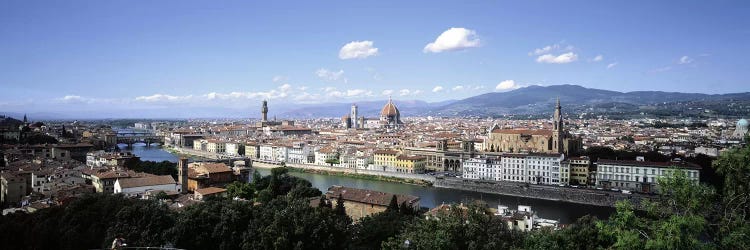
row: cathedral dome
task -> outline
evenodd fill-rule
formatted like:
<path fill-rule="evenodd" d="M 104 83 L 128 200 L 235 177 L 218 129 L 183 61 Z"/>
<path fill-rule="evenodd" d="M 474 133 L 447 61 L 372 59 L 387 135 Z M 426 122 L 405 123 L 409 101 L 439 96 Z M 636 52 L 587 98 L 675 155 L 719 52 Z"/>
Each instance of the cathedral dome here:
<path fill-rule="evenodd" d="M 398 109 L 394 103 L 389 98 L 389 102 L 382 108 L 381 112 L 381 116 L 386 117 L 391 117 L 400 116 L 400 113 Z"/>
<path fill-rule="evenodd" d="M 737 127 L 742 128 L 748 128 L 749 122 L 748 124 L 748 120 L 744 119 L 740 119 L 737 123 Z"/>

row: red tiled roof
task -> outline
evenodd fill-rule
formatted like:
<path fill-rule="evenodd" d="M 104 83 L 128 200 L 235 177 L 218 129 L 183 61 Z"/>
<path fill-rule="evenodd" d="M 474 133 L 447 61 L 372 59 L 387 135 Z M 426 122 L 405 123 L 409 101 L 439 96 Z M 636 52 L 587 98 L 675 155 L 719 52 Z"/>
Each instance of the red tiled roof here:
<path fill-rule="evenodd" d="M 520 129 L 495 129 L 491 131 L 493 132 L 491 133 L 511 134 L 532 135 L 537 135 L 552 136 L 553 132 L 550 130 L 540 130 Z"/>
<path fill-rule="evenodd" d="M 400 151 L 392 150 L 377 150 L 372 153 L 374 154 L 380 154 L 393 155 L 397 155 L 399 152 Z"/>
<path fill-rule="evenodd" d="M 331 186 L 326 193 L 327 197 L 330 199 L 336 199 L 340 194 L 343 200 L 345 200 L 368 204 L 383 206 L 388 206 L 394 194 L 396 195 L 398 204 L 405 202 L 410 205 L 416 204 L 420 198 L 415 196 L 399 194 L 395 194 L 363 189 L 359 189 L 340 186 Z"/>
<path fill-rule="evenodd" d="M 118 179 L 121 188 L 139 187 L 150 186 L 162 185 L 169 184 L 174 184 L 176 183 L 174 179 L 171 175 L 164 175 L 160 176 L 154 176 L 134 178 L 126 178 Z"/>

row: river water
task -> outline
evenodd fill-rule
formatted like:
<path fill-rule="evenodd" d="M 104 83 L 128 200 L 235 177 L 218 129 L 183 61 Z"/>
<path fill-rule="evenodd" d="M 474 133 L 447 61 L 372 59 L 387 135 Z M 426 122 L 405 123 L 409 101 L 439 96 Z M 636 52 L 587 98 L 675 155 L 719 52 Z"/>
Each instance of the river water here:
<path fill-rule="evenodd" d="M 290 174 L 310 181 L 313 186 L 324 192 L 331 186 L 338 185 L 363 189 L 367 189 L 396 194 L 406 194 L 420 197 L 420 203 L 421 207 L 433 208 L 441 204 L 464 203 L 476 200 L 481 200 L 485 202 L 491 207 L 496 207 L 500 204 L 515 209 L 519 205 L 529 205 L 542 218 L 557 220 L 565 224 L 574 222 L 578 218 L 588 214 L 604 219 L 614 212 L 614 208 L 602 207 L 536 199 L 516 197 L 467 191 L 388 182 L 372 180 L 366 180 L 349 177 L 324 175 L 320 174 L 294 172 Z M 152 145 L 148 148 L 142 143 L 135 143 L 132 149 L 127 149 L 125 144 L 118 145 L 124 151 L 130 151 L 145 161 L 165 161 L 175 162 L 179 158 L 158 146 Z M 263 175 L 271 174 L 269 169 L 256 169 Z"/>
<path fill-rule="evenodd" d="M 442 204 L 465 203 L 476 200 L 481 200 L 485 202 L 491 207 L 497 207 L 497 205 L 504 205 L 514 209 L 519 205 L 529 205 L 541 218 L 557 220 L 564 224 L 575 222 L 576 219 L 588 214 L 604 219 L 614 212 L 614 208 L 585 205 L 562 202 L 516 197 L 459 190 L 431 187 L 371 180 L 366 180 L 349 177 L 324 175 L 320 174 L 294 172 L 290 174 L 310 181 L 314 187 L 324 192 L 331 186 L 338 185 L 398 194 L 406 194 L 420 197 L 420 206 L 432 208 Z M 263 175 L 271 174 L 269 169 L 256 169 Z"/>
<path fill-rule="evenodd" d="M 131 152 L 136 155 L 140 157 L 142 161 L 154 161 L 159 162 L 164 161 L 177 162 L 178 158 L 177 156 L 167 151 L 162 148 L 157 144 L 152 144 L 147 148 L 145 143 L 134 143 L 132 149 L 128 149 L 126 144 L 117 144 L 121 151 L 126 152 Z"/>

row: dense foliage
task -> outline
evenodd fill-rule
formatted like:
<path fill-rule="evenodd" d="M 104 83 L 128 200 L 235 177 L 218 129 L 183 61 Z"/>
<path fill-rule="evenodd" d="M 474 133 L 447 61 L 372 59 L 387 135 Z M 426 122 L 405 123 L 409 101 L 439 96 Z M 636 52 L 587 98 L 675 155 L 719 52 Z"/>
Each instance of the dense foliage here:
<path fill-rule="evenodd" d="M 484 207 L 472 205 L 465 209 L 453 207 L 446 213 L 427 217 L 415 213 L 413 209 L 392 199 L 386 211 L 353 222 L 343 213 L 344 207 L 339 197 L 328 200 L 307 181 L 288 175 L 285 168 L 275 168 L 270 176 L 254 175 L 252 184 L 234 183 L 229 186 L 230 197 L 241 197 L 247 200 L 216 198 L 179 210 L 170 209 L 160 200 L 134 200 L 115 195 L 94 195 L 84 197 L 65 205 L 44 209 L 32 214 L 12 214 L 0 217 L 0 241 L 5 249 L 87 249 L 105 247 L 117 236 L 125 238 L 129 246 L 159 246 L 168 245 L 188 249 L 477 249 L 745 249 L 750 247 L 750 225 L 747 220 L 750 198 L 750 148 L 732 149 L 713 162 L 717 178 L 722 178 L 724 184 L 719 188 L 692 181 L 681 171 L 672 171 L 670 176 L 659 180 L 660 198 L 641 205 L 646 210 L 638 211 L 628 202 L 618 202 L 616 212 L 610 218 L 602 219 L 587 216 L 579 219 L 575 224 L 560 230 L 541 230 L 525 233 L 509 229 L 505 222 L 487 212 Z"/>
<path fill-rule="evenodd" d="M 151 161 L 138 161 L 134 162 L 128 162 L 124 165 L 129 169 L 138 172 L 143 172 L 156 175 L 171 175 L 175 180 L 178 178 L 178 174 L 177 163 L 166 161 L 159 162 Z"/>

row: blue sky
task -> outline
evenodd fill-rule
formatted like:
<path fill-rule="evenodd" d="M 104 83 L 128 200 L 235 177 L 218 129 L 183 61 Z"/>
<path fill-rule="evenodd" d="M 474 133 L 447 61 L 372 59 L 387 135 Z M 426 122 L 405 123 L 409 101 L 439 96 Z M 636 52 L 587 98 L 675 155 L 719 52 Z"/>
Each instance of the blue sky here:
<path fill-rule="evenodd" d="M 49 110 L 58 112 L 99 111 L 106 109 L 154 109 L 175 107 L 255 107 L 260 99 L 291 103 L 348 102 L 392 98 L 434 101 L 463 98 L 490 91 L 506 91 L 529 85 L 577 84 L 587 87 L 621 91 L 652 90 L 711 93 L 749 92 L 747 77 L 750 46 L 750 2 L 744 1 L 461 1 L 257 1 L 4 1 L 0 3 L 0 111 L 24 112 Z"/>

